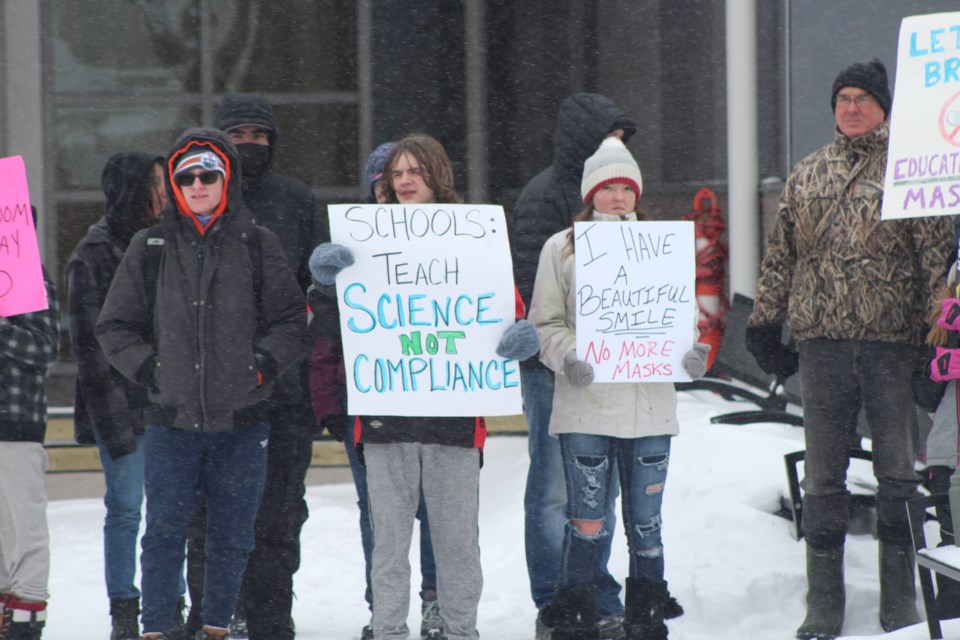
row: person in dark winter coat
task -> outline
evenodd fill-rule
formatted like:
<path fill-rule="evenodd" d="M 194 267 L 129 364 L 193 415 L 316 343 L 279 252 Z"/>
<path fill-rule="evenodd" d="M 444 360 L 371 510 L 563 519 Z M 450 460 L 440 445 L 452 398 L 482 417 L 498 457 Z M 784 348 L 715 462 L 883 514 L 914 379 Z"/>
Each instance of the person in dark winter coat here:
<path fill-rule="evenodd" d="M 114 639 L 139 638 L 139 590 L 136 584 L 137 544 L 143 498 L 143 443 L 146 390 L 110 366 L 95 336 L 95 326 L 109 288 L 125 250 L 136 232 L 153 224 L 167 202 L 162 157 L 138 151 L 116 153 L 109 158 L 102 172 L 101 183 L 106 199 L 106 213 L 87 233 L 71 254 L 65 272 L 70 336 L 78 369 L 74 409 L 75 438 L 78 443 L 98 446 L 105 482 L 104 563 Z M 182 625 L 182 598 L 176 616 Z"/>
<path fill-rule="evenodd" d="M 855 431 L 859 409 L 864 409 L 870 428 L 877 493 L 877 535 L 879 542 L 880 624 L 888 632 L 920 622 L 916 606 L 913 547 L 905 502 L 916 495 L 920 479 L 914 467 L 919 433 L 911 378 L 924 357 L 922 346 L 930 303 L 939 291 L 954 245 L 950 219 L 933 217 L 881 221 L 882 192 L 889 140 L 888 118 L 891 102 L 886 70 L 879 60 L 854 63 L 839 73 L 834 81 L 830 104 L 836 124 L 833 142 L 804 158 L 792 171 L 784 187 L 775 222 L 767 238 L 754 307 L 745 336 L 745 344 L 765 372 L 783 379 L 799 371 L 802 386 L 806 451 L 802 526 L 806 544 L 807 614 L 796 635 L 802 639 L 836 637 L 842 632 L 845 605 L 844 548 L 848 525 L 849 495 L 846 485 L 849 435 Z M 800 354 L 781 342 L 782 324 L 787 323 Z"/>
<path fill-rule="evenodd" d="M 627 142 L 637 129 L 634 121 L 619 107 L 603 95 L 583 93 L 568 97 L 560 106 L 554 133 L 554 156 L 552 164 L 537 175 L 525 186 L 512 212 L 514 277 L 525 305 L 529 310 L 541 251 L 548 238 L 569 227 L 584 205 L 580 191 L 584 163 L 596 150 L 605 137 L 614 135 Z M 558 441 L 549 435 L 554 387 L 554 374 L 534 357 L 521 364 L 522 389 L 527 423 L 530 463 L 524 500 L 526 561 L 532 596 L 538 610 L 554 599 L 559 585 L 564 528 L 567 518 L 567 502 L 563 466 Z M 623 606 L 619 598 L 620 587 L 607 570 L 610 548 L 609 538 L 599 556 L 596 573 L 598 610 L 605 626 L 617 627 L 622 619 Z M 615 487 L 609 496 L 605 517 L 610 524 L 616 522 L 615 501 L 618 492 Z M 547 632 L 537 617 L 537 631 L 542 635 Z"/>
<path fill-rule="evenodd" d="M 311 411 L 308 391 L 309 359 L 303 358 L 276 382 L 269 404 L 270 439 L 266 482 L 255 529 L 256 545 L 249 558 L 232 626 L 234 632 L 242 632 L 244 625 L 251 640 L 287 640 L 295 637 L 291 613 L 293 598 L 293 576 L 300 564 L 300 531 L 308 516 L 305 494 L 305 478 L 311 461 L 316 422 Z M 215 118 L 215 126 L 226 133 L 237 147 L 242 172 L 243 198 L 255 221 L 276 234 L 301 289 L 305 293 L 312 282 L 308 262 L 313 247 L 329 238 L 328 226 L 313 192 L 299 180 L 275 174 L 273 168 L 278 132 L 273 109 L 266 99 L 256 94 L 232 93 L 224 96 Z M 191 613 L 187 627 L 189 633 L 199 627 L 202 619 L 202 606 L 205 516 L 202 506 L 192 526 L 188 544 L 188 578 L 191 594 Z"/>
<path fill-rule="evenodd" d="M 55 286 L 44 269 L 43 278 L 47 296 L 48 309 L 9 317 L 0 316 L 0 450 L 0 531 L 0 637 L 12 640 L 40 640 L 47 615 L 48 583 L 50 564 L 49 535 L 46 514 L 47 501 L 45 482 L 48 460 L 43 444 L 48 419 L 44 381 L 48 368 L 57 359 L 59 340 L 59 305 Z"/>
<path fill-rule="evenodd" d="M 165 161 L 170 203 L 161 213 L 159 226 L 134 236 L 115 276 L 95 330 L 110 364 L 148 389 L 145 444 L 146 531 L 142 544 L 143 638 L 163 638 L 176 604 L 177 573 L 182 565 L 188 525 L 199 495 L 205 496 L 208 515 L 202 638 L 226 638 L 249 554 L 254 545 L 254 524 L 265 479 L 269 432 L 269 399 L 279 375 L 299 362 L 304 349 L 305 302 L 276 234 L 255 224 L 243 200 L 238 151 L 225 133 L 210 129 L 189 129 L 181 135 Z M 155 283 L 147 280 L 150 264 L 156 264 Z"/>

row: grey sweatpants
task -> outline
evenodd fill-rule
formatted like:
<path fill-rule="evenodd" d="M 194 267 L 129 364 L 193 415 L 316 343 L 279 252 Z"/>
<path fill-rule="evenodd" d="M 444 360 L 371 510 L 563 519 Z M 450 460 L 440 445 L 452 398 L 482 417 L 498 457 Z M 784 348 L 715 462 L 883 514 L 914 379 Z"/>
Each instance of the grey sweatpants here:
<path fill-rule="evenodd" d="M 373 597 L 373 631 L 375 640 L 406 640 L 409 636 L 408 625 L 411 576 L 409 554 L 421 485 L 430 522 L 433 551 L 436 563 L 438 600 L 445 623 L 445 635 L 448 640 L 465 640 L 479 638 L 476 627 L 477 611 L 482 588 L 482 577 L 478 536 L 479 480 L 479 450 L 460 447 L 412 443 L 364 444 L 371 519 L 374 539 L 371 574 Z"/>
<path fill-rule="evenodd" d="M 39 442 L 0 442 L 0 593 L 12 593 L 21 600 L 45 601 L 49 599 L 48 584 L 50 563 L 49 536 L 46 514 L 47 501 L 44 478 L 48 467 L 48 455 Z"/>

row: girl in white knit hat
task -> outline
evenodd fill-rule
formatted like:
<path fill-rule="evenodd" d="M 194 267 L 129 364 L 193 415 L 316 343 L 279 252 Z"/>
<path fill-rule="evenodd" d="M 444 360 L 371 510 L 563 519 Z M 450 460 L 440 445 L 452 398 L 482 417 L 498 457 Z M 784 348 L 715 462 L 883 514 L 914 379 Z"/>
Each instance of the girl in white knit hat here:
<path fill-rule="evenodd" d="M 555 234 L 546 242 L 539 261 L 529 318 L 536 325 L 541 343 L 540 360 L 557 374 L 550 434 L 559 437 L 566 479 L 569 518 L 565 531 L 560 588 L 554 601 L 540 610 L 543 624 L 553 628 L 551 640 L 598 639 L 593 572 L 601 541 L 612 534 L 602 520 L 607 491 L 611 489 L 614 468 L 618 470 L 622 494 L 623 521 L 626 528 L 630 558 L 624 626 L 626 640 L 656 640 L 668 638 L 662 608 L 667 595 L 661 534 L 661 506 L 669 459 L 671 437 L 678 433 L 675 386 L 669 383 L 625 383 L 593 385 L 593 367 L 576 355 L 576 295 L 573 232 L 568 229 Z M 637 163 L 623 143 L 616 137 L 608 137 L 585 163 L 581 188 L 585 209 L 577 216 L 576 221 L 633 221 L 646 218 L 637 207 L 642 190 L 642 177 Z M 683 357 L 683 366 L 694 379 L 705 374 L 707 345 L 699 345 Z"/>

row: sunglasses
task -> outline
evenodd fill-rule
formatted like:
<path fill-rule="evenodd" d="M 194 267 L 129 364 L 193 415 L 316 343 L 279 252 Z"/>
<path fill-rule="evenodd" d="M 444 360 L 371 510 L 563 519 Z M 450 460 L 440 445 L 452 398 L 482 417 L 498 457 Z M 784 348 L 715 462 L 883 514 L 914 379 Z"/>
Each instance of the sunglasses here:
<path fill-rule="evenodd" d="M 221 174 L 218 172 L 203 172 L 198 174 L 185 173 L 175 176 L 174 179 L 175 183 L 181 187 L 186 187 L 193 186 L 196 178 L 199 178 L 202 184 L 207 185 L 215 184 Z"/>

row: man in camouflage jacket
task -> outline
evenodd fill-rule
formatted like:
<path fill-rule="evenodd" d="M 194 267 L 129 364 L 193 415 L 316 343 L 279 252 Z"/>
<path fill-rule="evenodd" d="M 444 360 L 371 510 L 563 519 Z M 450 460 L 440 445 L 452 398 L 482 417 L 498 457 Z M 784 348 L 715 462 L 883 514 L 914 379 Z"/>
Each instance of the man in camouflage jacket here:
<path fill-rule="evenodd" d="M 919 364 L 927 310 L 946 271 L 952 248 L 952 225 L 946 217 L 880 221 L 889 128 L 887 120 L 891 101 L 885 68 L 878 60 L 854 64 L 840 73 L 834 83 L 831 102 L 837 122 L 834 142 L 801 160 L 787 180 L 763 259 L 754 311 L 748 323 L 747 346 L 765 371 L 783 378 L 801 371 L 806 446 L 803 530 L 807 544 L 807 616 L 797 633 L 798 638 L 831 638 L 841 633 L 844 610 L 843 548 L 847 527 L 849 495 L 846 488 L 849 435 L 854 431 L 862 405 L 871 429 L 874 472 L 878 480 L 877 533 L 880 542 L 881 624 L 888 631 L 919 622 L 915 604 L 912 546 L 904 501 L 916 495 L 919 478 L 913 467 L 918 435 L 911 376 Z M 800 355 L 781 343 L 781 326 L 787 321 Z"/>

